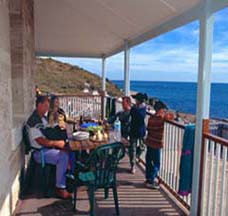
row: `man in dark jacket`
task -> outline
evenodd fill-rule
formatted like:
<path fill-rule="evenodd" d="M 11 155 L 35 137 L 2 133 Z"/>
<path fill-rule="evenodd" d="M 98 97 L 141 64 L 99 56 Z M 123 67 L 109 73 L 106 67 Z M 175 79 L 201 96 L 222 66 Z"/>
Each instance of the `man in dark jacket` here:
<path fill-rule="evenodd" d="M 131 173 L 134 174 L 135 172 L 136 157 L 137 143 L 142 141 L 145 135 L 146 131 L 145 121 L 146 113 L 146 108 L 145 101 L 147 100 L 147 96 L 146 94 L 138 93 L 135 95 L 133 95 L 134 100 L 135 98 L 136 103 L 131 109 L 130 113 L 131 117 L 130 136 L 130 142 L 129 153 L 131 169 Z"/>

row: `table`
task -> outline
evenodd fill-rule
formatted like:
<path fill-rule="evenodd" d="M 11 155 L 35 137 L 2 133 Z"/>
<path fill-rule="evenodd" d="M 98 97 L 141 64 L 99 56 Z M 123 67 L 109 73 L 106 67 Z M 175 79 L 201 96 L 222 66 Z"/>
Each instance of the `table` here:
<path fill-rule="evenodd" d="M 92 150 L 93 150 L 97 148 L 99 146 L 106 144 L 111 143 L 110 141 L 100 142 L 95 142 L 88 139 L 89 140 L 78 141 L 74 140 L 70 140 L 69 143 L 70 149 L 73 151 Z"/>
<path fill-rule="evenodd" d="M 111 132 L 109 134 L 109 139 L 106 141 L 99 142 L 88 140 L 90 139 L 86 140 L 79 141 L 75 140 L 69 140 L 69 145 L 71 150 L 74 151 L 91 150 L 93 150 L 102 145 L 108 144 L 111 143 L 116 142 L 115 138 L 114 140 L 114 134 L 115 133 Z"/>

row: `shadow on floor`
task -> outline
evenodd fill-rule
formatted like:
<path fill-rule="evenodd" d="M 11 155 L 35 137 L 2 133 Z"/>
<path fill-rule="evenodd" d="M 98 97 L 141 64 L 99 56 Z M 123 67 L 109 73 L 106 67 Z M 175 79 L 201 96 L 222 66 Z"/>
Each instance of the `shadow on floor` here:
<path fill-rule="evenodd" d="M 167 195 L 166 193 L 161 190 L 153 190 L 145 188 L 143 183 L 144 181 L 144 171 L 138 166 L 135 176 L 129 173 L 129 166 L 128 159 L 126 156 L 120 164 L 117 175 L 118 183 L 118 194 L 120 209 L 120 215 L 126 216 L 169 215 L 184 215 L 184 214 Z M 15 214 L 17 216 L 27 216 L 34 215 L 51 216 L 59 216 L 88 215 L 89 207 L 88 195 L 86 190 L 82 190 L 78 192 L 77 211 L 73 211 L 72 200 L 61 200 L 55 197 L 47 198 L 36 196 L 36 193 L 28 196 L 23 199 Z M 111 189 L 109 194 L 109 198 L 104 200 L 104 190 L 98 190 L 96 193 L 96 198 L 95 211 L 97 216 L 110 216 L 115 215 L 115 207 Z"/>

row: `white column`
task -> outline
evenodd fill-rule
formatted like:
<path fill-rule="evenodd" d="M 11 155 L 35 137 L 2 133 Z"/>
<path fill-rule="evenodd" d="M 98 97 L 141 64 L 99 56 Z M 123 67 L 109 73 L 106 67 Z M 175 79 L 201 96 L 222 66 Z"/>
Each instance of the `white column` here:
<path fill-rule="evenodd" d="M 106 60 L 103 56 L 102 61 L 102 91 L 104 91 L 105 93 L 106 89 L 106 73 L 105 66 Z"/>
<path fill-rule="evenodd" d="M 125 96 L 129 96 L 130 94 L 130 77 L 129 70 L 130 50 L 128 46 L 128 42 L 126 40 L 125 42 L 124 57 L 124 92 Z"/>
<path fill-rule="evenodd" d="M 103 110 L 102 115 L 102 119 L 104 119 L 106 115 L 106 96 L 105 98 L 106 92 L 106 69 L 105 71 L 106 58 L 104 57 L 102 57 L 102 95 L 103 93 L 102 101 L 103 99 L 102 103 L 102 107 L 103 105 L 102 110 Z"/>
<path fill-rule="evenodd" d="M 197 215 L 198 201 L 199 184 L 200 168 L 201 155 L 202 139 L 203 119 L 209 119 L 210 99 L 210 93 L 211 83 L 210 79 L 211 71 L 212 47 L 213 41 L 213 36 L 214 18 L 211 12 L 211 0 L 205 0 L 204 7 L 200 21 L 200 34 L 199 57 L 198 74 L 197 103 L 196 126 L 194 152 L 193 176 L 192 189 L 191 210 L 190 212 L 192 216 Z"/>

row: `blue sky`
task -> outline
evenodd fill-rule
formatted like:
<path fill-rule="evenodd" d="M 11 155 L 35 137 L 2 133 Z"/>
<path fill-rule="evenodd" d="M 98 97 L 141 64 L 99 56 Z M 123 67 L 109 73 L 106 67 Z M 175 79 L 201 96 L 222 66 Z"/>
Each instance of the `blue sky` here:
<path fill-rule="evenodd" d="M 131 80 L 171 81 L 185 81 L 189 82 L 193 81 L 197 81 L 199 30 L 199 22 L 196 21 L 189 24 L 162 35 L 156 38 L 143 43 L 131 49 L 130 58 L 130 66 Z M 212 78 L 212 82 L 222 82 L 228 83 L 228 8 L 215 13 L 214 40 L 213 47 Z M 112 80 L 123 80 L 123 53 L 120 53 L 107 59 L 106 63 L 107 77 Z M 67 62 L 74 65 L 78 65 L 92 72 L 101 75 L 101 59 L 75 58 L 54 58 L 60 61 Z"/>

